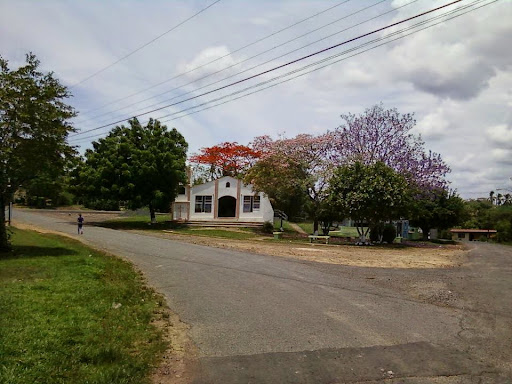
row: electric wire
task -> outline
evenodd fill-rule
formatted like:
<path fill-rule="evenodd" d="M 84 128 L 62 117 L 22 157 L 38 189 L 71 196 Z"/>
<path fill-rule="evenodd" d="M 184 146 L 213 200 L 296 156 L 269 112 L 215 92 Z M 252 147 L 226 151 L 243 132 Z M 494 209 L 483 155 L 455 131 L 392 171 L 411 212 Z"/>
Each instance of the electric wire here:
<path fill-rule="evenodd" d="M 262 91 L 280 84 L 284 83 L 347 59 L 377 48 L 381 46 L 408 36 L 458 17 L 498 1 L 498 0 L 490 1 L 492 2 L 471 9 L 465 12 L 460 12 L 461 10 L 469 8 L 486 0 L 478 0 L 469 4 L 448 12 L 439 16 L 434 17 L 398 31 L 393 32 L 385 36 L 360 45 L 356 47 L 306 66 L 244 89 L 232 93 L 213 100 L 208 101 L 198 105 L 187 108 L 177 112 L 162 116 L 156 118 L 162 123 L 172 121 L 190 115 L 219 106 Z M 303 71 L 308 68 L 328 61 L 352 51 L 359 49 L 370 44 L 390 38 L 390 37 L 418 27 L 425 24 L 454 13 L 458 13 L 456 15 L 412 32 L 401 36 L 340 59 L 309 71 L 257 90 L 199 110 L 184 114 L 174 118 L 160 121 L 160 119 L 185 112 L 190 110 L 199 108 L 202 106 L 216 102 L 234 95 L 242 93 L 253 88 L 256 88 L 292 74 Z M 100 133 L 80 138 L 74 142 L 76 142 L 100 136 L 106 133 Z"/>
<path fill-rule="evenodd" d="M 82 80 L 76 83 L 69 87 L 70 89 L 75 87 L 83 83 L 100 74 L 122 61 L 148 46 L 164 36 L 178 28 L 182 25 L 201 14 L 214 5 L 222 0 L 215 0 L 215 1 L 194 14 L 165 32 L 159 35 L 148 42 L 133 50 L 127 54 L 118 59 L 112 63 L 95 72 L 89 76 Z"/>
<path fill-rule="evenodd" d="M 219 57 L 213 60 L 193 68 L 149 87 L 103 105 L 86 111 L 84 112 L 87 113 L 102 109 L 105 107 L 127 99 L 139 94 L 147 91 L 190 73 L 209 65 L 240 51 L 272 37 L 294 27 L 311 19 L 327 12 L 352 0 L 345 0 L 321 11 L 281 29 L 236 49 L 228 54 Z"/>
<path fill-rule="evenodd" d="M 494 0 L 489 3 L 483 5 L 447 19 L 425 27 L 418 30 L 390 40 L 344 58 L 335 61 L 314 69 L 298 75 L 263 88 L 214 105 L 209 107 L 204 108 L 169 119 L 160 121 L 163 118 L 197 108 L 211 102 L 218 101 L 219 99 L 203 103 L 199 105 L 182 110 L 175 113 L 157 118 L 161 123 L 172 121 L 219 106 L 254 94 L 273 87 L 287 82 L 324 68 L 348 59 L 392 42 L 399 40 L 408 36 L 430 28 L 461 16 L 465 14 L 486 6 L 498 1 L 499 0 Z M 479 3 L 486 0 L 478 0 L 473 3 Z M 285 74 L 288 76 L 292 72 Z M 397 34 L 395 32 L 391 35 Z M 295 73 L 298 71 L 291 71 Z M 401 34 L 404 31 L 400 31 Z M 339 56 L 338 54 L 333 56 Z"/>
<path fill-rule="evenodd" d="M 87 122 L 103 116 L 109 115 L 126 109 L 172 92 L 210 77 L 262 55 L 308 35 L 340 21 L 361 12 L 387 1 L 388 0 L 380 0 L 380 1 L 315 29 L 261 52 L 247 58 L 191 81 L 142 100 L 132 103 L 120 108 L 92 117 L 84 122 Z M 134 111 L 136 113 L 145 110 L 186 95 L 219 83 L 262 66 L 280 58 L 284 57 L 318 43 L 341 33 L 398 10 L 420 0 L 413 0 L 405 4 L 360 22 L 336 32 L 328 35 L 302 46 L 270 59 L 246 69 L 230 75 L 221 79 L 202 86 L 191 91 L 186 92 L 176 96 L 144 107 Z M 98 124 L 102 124 L 111 119 L 107 119 L 99 122 Z"/>
<path fill-rule="evenodd" d="M 307 55 L 272 68 L 231 83 L 186 99 L 170 104 L 142 113 L 137 114 L 129 118 L 125 118 L 106 124 L 91 129 L 85 130 L 70 136 L 76 136 L 97 130 L 123 122 L 135 117 L 144 116 L 148 114 L 192 100 L 233 86 L 250 80 L 285 67 L 307 59 L 349 43 L 404 23 L 455 4 L 460 2 L 463 0 L 456 0 L 446 4 L 418 14 L 388 25 L 355 37 L 312 53 Z"/>

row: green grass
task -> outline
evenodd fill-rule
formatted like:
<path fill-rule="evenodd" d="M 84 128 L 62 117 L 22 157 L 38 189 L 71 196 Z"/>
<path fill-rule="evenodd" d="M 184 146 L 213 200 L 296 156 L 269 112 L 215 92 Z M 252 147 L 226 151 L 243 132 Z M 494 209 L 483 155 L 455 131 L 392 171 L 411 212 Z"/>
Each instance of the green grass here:
<path fill-rule="evenodd" d="M 330 231 L 329 235 L 333 236 L 334 237 L 347 237 L 358 238 L 359 236 L 358 232 L 356 227 L 347 227 L 343 226 L 339 228 L 339 230 L 334 231 Z M 364 231 L 368 228 L 364 227 Z"/>
<path fill-rule="evenodd" d="M 295 223 L 300 226 L 306 233 L 311 234 L 313 233 L 314 223 L 312 222 L 297 222 L 299 223 Z"/>
<path fill-rule="evenodd" d="M 191 228 L 181 224 L 171 223 L 169 215 L 157 215 L 157 224 L 151 224 L 148 216 L 132 216 L 105 221 L 97 224 L 96 225 L 113 229 L 128 230 L 132 229 L 141 230 L 148 230 L 152 231 L 157 230 L 171 230 L 176 233 L 181 234 L 203 236 L 232 239 L 251 239 L 262 235 L 261 231 L 257 229 L 247 228 L 237 228 L 236 231 L 227 229 L 217 228 L 208 229 L 206 228 Z"/>
<path fill-rule="evenodd" d="M 0 384 L 45 383 L 145 383 L 156 358 L 166 347 L 161 332 L 150 323 L 164 301 L 144 286 L 141 277 L 128 263 L 92 250 L 71 239 L 15 229 L 12 240 L 14 251 L 6 256 L 0 254 Z M 114 303 L 122 304 L 117 310 L 112 307 Z"/>
<path fill-rule="evenodd" d="M 135 215 L 133 216 L 123 217 L 105 221 L 95 224 L 98 226 L 105 227 L 113 229 L 126 230 L 134 229 L 143 230 L 160 230 L 172 228 L 172 224 L 169 222 L 171 219 L 170 215 L 157 215 L 156 218 L 157 223 L 151 224 L 149 215 L 145 216 L 139 215 Z"/>
<path fill-rule="evenodd" d="M 338 230 L 332 231 L 329 232 L 329 235 L 333 237 L 359 237 L 356 227 L 351 227 L 341 226 Z M 309 234 L 313 233 L 313 229 L 314 225 L 313 222 L 300 222 L 302 223 L 297 223 L 305 232 Z M 319 232 L 321 232 L 321 228 L 319 228 Z"/>
<path fill-rule="evenodd" d="M 172 231 L 178 234 L 183 234 L 201 236 L 213 237 L 231 239 L 248 240 L 263 235 L 260 231 L 254 230 L 247 228 L 238 228 L 237 231 L 221 229 L 191 228 L 177 228 Z"/>
<path fill-rule="evenodd" d="M 283 228 L 285 233 L 293 234 L 297 234 L 297 231 L 293 228 L 291 226 L 289 222 L 284 220 L 283 221 Z M 275 218 L 274 221 L 274 229 L 275 231 L 279 231 L 280 230 L 281 220 L 277 218 Z"/>

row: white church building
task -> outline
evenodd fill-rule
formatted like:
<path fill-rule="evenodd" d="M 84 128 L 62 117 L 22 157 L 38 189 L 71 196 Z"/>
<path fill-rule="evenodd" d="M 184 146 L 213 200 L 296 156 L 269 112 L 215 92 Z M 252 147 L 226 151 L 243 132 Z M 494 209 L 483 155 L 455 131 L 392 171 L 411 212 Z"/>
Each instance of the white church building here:
<path fill-rule="evenodd" d="M 233 222 L 263 223 L 267 221 L 272 222 L 274 213 L 271 203 L 264 193 L 254 192 L 252 186 L 243 184 L 241 180 L 227 176 L 203 184 L 192 186 L 182 186 L 176 199 L 172 204 L 172 219 L 178 221 Z"/>

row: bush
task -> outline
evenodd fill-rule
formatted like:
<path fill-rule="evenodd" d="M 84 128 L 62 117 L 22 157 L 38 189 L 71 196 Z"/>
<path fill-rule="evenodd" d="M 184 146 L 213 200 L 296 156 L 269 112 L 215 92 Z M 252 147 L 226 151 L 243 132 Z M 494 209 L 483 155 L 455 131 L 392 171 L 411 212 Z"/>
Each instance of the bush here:
<path fill-rule="evenodd" d="M 373 225 L 370 229 L 370 240 L 373 242 L 380 242 L 382 238 L 383 234 L 384 226 L 382 223 L 377 223 L 379 224 Z"/>
<path fill-rule="evenodd" d="M 394 225 L 390 224 L 386 224 L 383 229 L 382 236 L 383 241 L 388 243 L 389 244 L 393 243 L 393 242 L 396 237 L 396 229 Z"/>
<path fill-rule="evenodd" d="M 453 240 L 437 239 L 431 239 L 430 241 L 431 243 L 442 244 L 446 244 L 453 245 L 457 244 L 457 242 Z"/>
<path fill-rule="evenodd" d="M 448 230 L 442 230 L 438 232 L 440 233 L 439 234 L 438 238 L 441 239 L 451 240 L 452 239 L 452 235 L 450 231 Z"/>
<path fill-rule="evenodd" d="M 86 201 L 85 203 L 85 207 L 88 208 L 97 210 L 118 211 L 119 211 L 119 203 L 118 201 L 110 200 L 93 200 L 91 201 Z"/>
<path fill-rule="evenodd" d="M 63 191 L 59 194 L 57 202 L 58 207 L 59 206 L 69 206 L 73 204 L 75 199 L 75 196 L 71 193 L 67 191 Z"/>
<path fill-rule="evenodd" d="M 496 225 L 497 234 L 496 235 L 496 239 L 498 242 L 502 242 L 511 241 L 512 239 L 512 223 L 505 219 L 504 220 L 500 220 Z"/>
<path fill-rule="evenodd" d="M 274 226 L 272 222 L 268 221 L 267 221 L 263 223 L 262 231 L 265 233 L 273 233 L 274 229 Z"/>

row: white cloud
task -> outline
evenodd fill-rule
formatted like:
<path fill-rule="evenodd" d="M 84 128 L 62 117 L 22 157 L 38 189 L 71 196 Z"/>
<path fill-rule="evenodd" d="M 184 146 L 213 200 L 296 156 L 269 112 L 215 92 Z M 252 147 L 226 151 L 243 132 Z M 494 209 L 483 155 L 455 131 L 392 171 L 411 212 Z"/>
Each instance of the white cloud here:
<path fill-rule="evenodd" d="M 178 68 L 180 73 L 189 71 L 214 61 L 216 62 L 213 63 L 194 71 L 188 76 L 196 78 L 211 73 L 221 70 L 228 66 L 235 64 L 238 62 L 230 54 L 229 49 L 225 46 L 215 46 L 204 49 L 200 52 L 191 60 L 185 63 L 182 63 Z"/>
<path fill-rule="evenodd" d="M 496 145 L 500 147 L 507 148 L 512 148 L 512 127 L 510 127 L 505 124 L 499 124 L 501 125 L 494 126 L 487 129 L 486 132 L 490 140 Z"/>
<path fill-rule="evenodd" d="M 436 112 L 430 113 L 420 120 L 415 128 L 414 132 L 421 134 L 423 139 L 438 139 L 443 137 L 449 135 L 449 123 L 443 115 L 443 110 L 437 110 Z"/>
<path fill-rule="evenodd" d="M 419 33 L 402 40 L 390 50 L 387 63 L 388 71 L 396 81 L 408 81 L 417 89 L 444 98 L 449 98 L 459 100 L 467 100 L 475 97 L 487 87 L 490 79 L 496 75 L 496 71 L 511 67 L 512 59 L 512 51 L 503 48 L 509 44 L 507 36 L 512 35 L 512 24 L 506 20 L 512 19 L 512 8 L 501 3 L 495 7 L 491 6 Z M 462 34 L 464 39 L 453 38 Z"/>
<path fill-rule="evenodd" d="M 508 149 L 497 148 L 492 150 L 492 156 L 493 160 L 499 163 L 510 165 L 512 165 L 512 150 Z"/>

